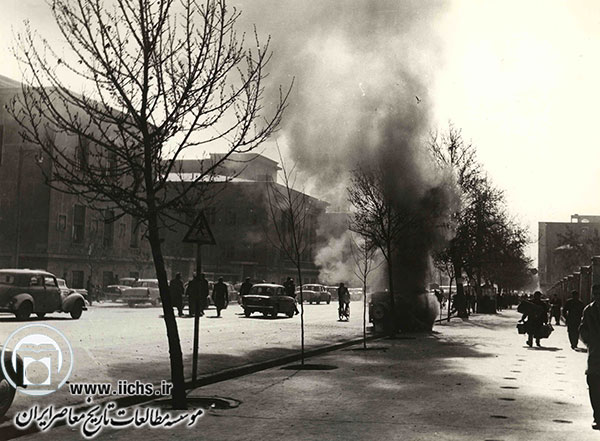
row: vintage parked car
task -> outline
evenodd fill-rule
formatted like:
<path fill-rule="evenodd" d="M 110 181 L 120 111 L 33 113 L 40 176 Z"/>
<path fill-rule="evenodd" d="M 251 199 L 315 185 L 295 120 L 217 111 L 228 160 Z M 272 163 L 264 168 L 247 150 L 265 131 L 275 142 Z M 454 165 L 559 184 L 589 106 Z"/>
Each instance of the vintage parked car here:
<path fill-rule="evenodd" d="M 123 290 L 121 297 L 122 301 L 127 303 L 129 307 L 133 307 L 137 304 L 149 303 L 155 306 L 159 306 L 161 303 L 159 288 L 157 279 L 139 279 L 134 282 L 133 286 Z"/>
<path fill-rule="evenodd" d="M 85 289 L 81 289 L 69 288 L 66 283 L 65 279 L 59 278 L 57 278 L 58 285 L 63 295 L 67 295 L 71 293 L 72 292 L 77 292 L 83 296 L 85 300 L 86 306 L 88 306 L 92 303 L 89 297 L 88 291 Z"/>
<path fill-rule="evenodd" d="M 302 286 L 302 296 L 304 301 L 306 302 L 319 304 L 321 302 L 325 302 L 330 305 L 331 299 L 331 294 L 324 285 L 316 284 L 306 284 Z M 298 288 L 296 291 L 296 297 L 300 302 L 300 291 Z"/>
<path fill-rule="evenodd" d="M 4 416 L 10 407 L 14 399 L 16 392 L 16 390 L 13 384 L 19 387 L 27 387 L 24 385 L 23 362 L 20 356 L 17 354 L 16 359 L 17 369 L 15 370 L 11 361 L 13 352 L 8 350 L 4 352 L 4 365 L 11 381 L 9 382 L 5 376 L 4 371 L 0 368 L 0 419 Z M 2 350 L 2 346 L 0 346 L 0 351 Z"/>
<path fill-rule="evenodd" d="M 286 295 L 282 285 L 274 284 L 262 283 L 260 284 L 255 284 L 251 289 L 249 294 L 242 297 L 242 306 L 246 317 L 250 317 L 253 312 L 261 312 L 265 316 L 276 317 L 280 312 L 285 314 L 289 317 L 293 317 L 296 308 L 294 298 Z"/>
<path fill-rule="evenodd" d="M 14 313 L 18 320 L 26 320 L 32 313 L 36 313 L 38 317 L 43 318 L 48 312 L 68 312 L 73 319 L 79 319 L 86 308 L 84 298 L 80 293 L 72 291 L 61 291 L 56 276 L 43 270 L 18 269 L 0 269 L 0 312 L 7 312 Z"/>
<path fill-rule="evenodd" d="M 108 285 L 102 289 L 102 295 L 105 300 L 118 302 L 122 300 L 123 291 L 130 288 L 130 286 L 124 285 Z"/>
<path fill-rule="evenodd" d="M 427 290 L 423 290 L 413 296 L 407 297 L 396 295 L 394 296 L 395 308 L 395 313 L 392 311 L 389 291 L 378 291 L 367 295 L 369 306 L 369 321 L 373 323 L 376 332 L 383 332 L 388 333 L 393 332 L 396 327 L 402 331 L 431 331 L 433 327 L 434 323 L 440 312 L 439 302 L 436 296 Z"/>

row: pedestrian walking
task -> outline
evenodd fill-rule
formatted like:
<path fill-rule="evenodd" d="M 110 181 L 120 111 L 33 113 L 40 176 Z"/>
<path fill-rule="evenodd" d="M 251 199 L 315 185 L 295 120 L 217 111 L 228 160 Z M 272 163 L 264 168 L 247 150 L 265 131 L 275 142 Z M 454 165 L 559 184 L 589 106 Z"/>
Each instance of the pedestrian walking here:
<path fill-rule="evenodd" d="M 217 310 L 217 314 L 216 317 L 221 317 L 221 310 L 225 309 L 225 305 L 228 293 L 227 285 L 223 282 L 223 278 L 221 276 L 216 283 L 213 288 L 212 298 Z"/>
<path fill-rule="evenodd" d="M 582 322 L 580 328 L 581 339 L 588 346 L 588 360 L 586 374 L 590 400 L 593 411 L 594 420 L 592 426 L 593 430 L 600 430 L 600 285 L 593 285 L 592 290 L 593 301 L 584 309 Z"/>
<path fill-rule="evenodd" d="M 239 296 L 249 295 L 250 293 L 250 291 L 253 285 L 250 281 L 250 278 L 246 278 L 244 282 L 241 284 L 239 294 L 241 295 Z"/>
<path fill-rule="evenodd" d="M 175 277 L 170 282 L 169 286 L 169 290 L 173 306 L 177 308 L 179 317 L 183 317 L 183 297 L 185 289 L 182 279 L 181 273 L 176 273 Z"/>
<path fill-rule="evenodd" d="M 208 308 L 209 285 L 206 279 L 205 274 L 201 273 L 199 280 L 199 309 L 200 309 L 199 313 L 200 317 L 204 315 L 204 310 Z"/>
<path fill-rule="evenodd" d="M 534 338 L 538 347 L 541 346 L 540 342 L 540 338 L 542 338 L 542 327 L 548 323 L 548 307 L 541 299 L 542 293 L 539 291 L 535 291 L 532 301 L 523 301 L 517 310 L 523 314 L 521 321 L 525 321 L 525 329 L 528 336 L 527 345 L 532 347 Z"/>
<path fill-rule="evenodd" d="M 585 305 L 579 299 L 579 293 L 574 289 L 571 294 L 571 299 L 566 301 L 562 311 L 567 327 L 570 344 L 572 349 L 577 349 L 579 338 L 579 329 Z"/>
<path fill-rule="evenodd" d="M 296 293 L 296 287 L 294 281 L 294 279 L 290 277 L 287 277 L 287 280 L 283 283 L 285 295 L 294 298 L 295 300 L 297 296 Z M 295 314 L 295 315 L 299 314 L 299 312 L 296 301 L 294 302 Z"/>
<path fill-rule="evenodd" d="M 202 315 L 200 311 L 200 299 L 201 295 L 200 281 L 197 275 L 198 274 L 194 274 L 193 279 L 189 281 L 188 285 L 186 289 L 185 294 L 188 298 L 188 308 L 189 316 L 193 317 L 197 314 Z"/>
<path fill-rule="evenodd" d="M 562 306 L 562 302 L 560 298 L 556 295 L 555 294 L 551 300 L 551 307 L 550 314 L 551 312 L 551 317 L 555 319 L 556 325 L 560 325 L 560 318 Z"/>
<path fill-rule="evenodd" d="M 339 285 L 337 292 L 338 296 L 339 308 L 338 307 L 339 318 L 341 321 L 344 317 L 348 321 L 350 312 L 349 308 L 350 300 L 350 296 L 348 288 L 347 289 L 342 281 Z"/>

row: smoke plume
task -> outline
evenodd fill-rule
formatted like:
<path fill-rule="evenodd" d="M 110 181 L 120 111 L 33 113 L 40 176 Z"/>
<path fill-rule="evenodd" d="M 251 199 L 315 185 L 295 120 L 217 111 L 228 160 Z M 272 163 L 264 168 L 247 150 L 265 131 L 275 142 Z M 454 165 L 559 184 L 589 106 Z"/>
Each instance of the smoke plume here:
<path fill-rule="evenodd" d="M 428 91 L 433 81 L 433 74 L 441 63 L 436 54 L 435 22 L 443 8 L 435 2 L 383 0 L 322 2 L 314 0 L 298 2 L 274 0 L 258 0 L 241 4 L 244 22 L 256 24 L 260 34 L 269 33 L 272 37 L 271 47 L 274 53 L 270 70 L 272 84 L 288 84 L 294 78 L 294 87 L 282 126 L 281 137 L 286 154 L 296 165 L 305 178 L 307 192 L 329 202 L 334 211 L 348 211 L 347 190 L 351 171 L 357 167 L 382 167 L 389 190 L 399 208 L 423 214 L 423 221 L 415 233 L 402 247 L 399 258 L 404 266 L 397 279 L 415 281 L 402 288 L 412 290 L 423 284 L 431 247 L 440 240 L 439 222 L 432 222 L 427 212 L 434 204 L 437 208 L 452 204 L 451 183 L 432 169 L 425 145 L 425 136 L 430 129 L 430 99 Z M 342 237 L 333 235 L 317 254 L 319 261 L 330 261 L 348 253 L 342 249 L 348 242 Z M 342 267 L 352 268 L 353 262 L 344 259 L 338 270 L 347 278 L 350 271 L 341 271 Z M 321 224 L 322 232 L 327 232 L 328 225 Z"/>

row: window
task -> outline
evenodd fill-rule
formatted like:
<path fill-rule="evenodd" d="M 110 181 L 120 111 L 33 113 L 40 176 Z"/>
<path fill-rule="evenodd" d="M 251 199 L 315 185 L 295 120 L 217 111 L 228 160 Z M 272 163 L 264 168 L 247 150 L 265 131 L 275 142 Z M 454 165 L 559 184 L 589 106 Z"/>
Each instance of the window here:
<path fill-rule="evenodd" d="M 114 284 L 114 279 L 112 271 L 104 271 L 102 275 L 102 286 L 106 286 Z"/>
<path fill-rule="evenodd" d="M 79 136 L 79 140 L 76 151 L 76 161 L 77 165 L 80 169 L 84 169 L 88 167 L 89 163 L 89 140 L 83 136 Z"/>
<path fill-rule="evenodd" d="M 97 219 L 94 219 L 90 224 L 90 233 L 93 237 L 94 236 L 97 234 L 99 224 Z"/>
<path fill-rule="evenodd" d="M 65 231 L 66 229 L 66 215 L 62 214 L 60 214 L 58 215 L 57 224 L 57 230 L 60 231 Z"/>
<path fill-rule="evenodd" d="M 85 219 L 86 211 L 85 206 L 79 205 L 74 205 L 73 226 L 73 230 L 72 239 L 73 243 L 83 243 L 85 234 Z"/>
<path fill-rule="evenodd" d="M 137 218 L 131 217 L 131 225 L 130 232 L 131 230 L 130 243 L 130 247 L 133 248 L 138 248 L 139 246 L 139 226 Z"/>
<path fill-rule="evenodd" d="M 45 286 L 50 287 L 56 287 L 57 285 L 56 281 L 53 277 L 47 276 L 44 277 L 44 282 Z"/>
<path fill-rule="evenodd" d="M 74 288 L 79 289 L 84 288 L 84 271 L 75 270 L 73 271 L 72 272 L 72 288 Z"/>
<path fill-rule="evenodd" d="M 119 226 L 119 237 L 121 238 L 125 237 L 126 231 L 126 224 L 124 223 L 120 223 Z"/>
<path fill-rule="evenodd" d="M 114 228 L 114 214 L 111 210 L 107 210 L 105 213 L 104 229 L 103 240 L 103 244 L 105 248 L 112 248 L 113 244 Z"/>

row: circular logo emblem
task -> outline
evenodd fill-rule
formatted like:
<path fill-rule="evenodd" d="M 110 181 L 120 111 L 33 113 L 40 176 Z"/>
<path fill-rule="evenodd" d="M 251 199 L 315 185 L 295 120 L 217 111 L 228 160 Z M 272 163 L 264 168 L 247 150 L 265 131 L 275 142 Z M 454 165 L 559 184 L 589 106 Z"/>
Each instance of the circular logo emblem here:
<path fill-rule="evenodd" d="M 57 390 L 65 384 L 71 373 L 73 366 L 73 352 L 70 344 L 64 335 L 57 328 L 44 324 L 31 324 L 20 327 L 11 334 L 5 342 L 0 357 L 0 362 L 4 376 L 14 389 L 21 383 L 26 387 L 20 390 L 25 394 L 38 396 L 47 395 Z"/>

